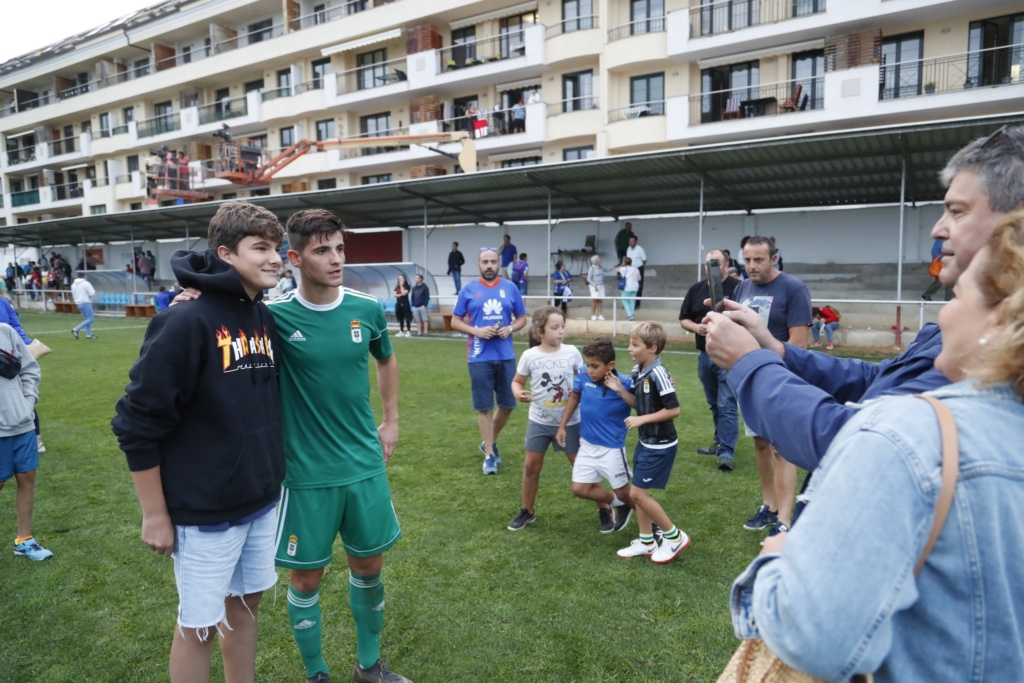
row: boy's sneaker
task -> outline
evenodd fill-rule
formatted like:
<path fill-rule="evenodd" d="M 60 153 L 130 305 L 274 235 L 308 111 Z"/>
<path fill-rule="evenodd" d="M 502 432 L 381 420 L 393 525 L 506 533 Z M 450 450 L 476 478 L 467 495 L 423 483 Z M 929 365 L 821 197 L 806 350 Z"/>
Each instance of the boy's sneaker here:
<path fill-rule="evenodd" d="M 698 454 L 705 455 L 716 455 L 718 450 L 719 444 L 717 443 L 712 443 L 710 446 L 706 447 L 697 448 L 696 451 Z"/>
<path fill-rule="evenodd" d="M 640 539 L 634 539 L 628 546 L 617 551 L 616 555 L 621 558 L 632 558 L 637 557 L 652 556 L 657 548 L 655 542 L 649 545 L 641 542 Z"/>
<path fill-rule="evenodd" d="M 603 508 L 598 510 L 600 523 L 599 526 L 600 533 L 604 534 L 614 532 L 614 523 L 612 511 L 610 508 Z"/>
<path fill-rule="evenodd" d="M 355 683 L 412 683 L 411 680 L 390 670 L 383 660 L 379 659 L 370 669 L 362 669 L 357 662 L 353 678 Z"/>
<path fill-rule="evenodd" d="M 689 545 L 690 541 L 689 536 L 680 530 L 680 537 L 673 541 L 664 538 L 661 544 L 651 555 L 651 561 L 660 564 L 666 564 L 670 562 Z"/>
<path fill-rule="evenodd" d="M 498 451 L 498 447 L 496 443 L 492 444 L 493 454 L 495 458 L 495 464 L 501 464 L 502 460 Z M 479 446 L 479 450 L 487 457 L 484 441 Z"/>
<path fill-rule="evenodd" d="M 826 347 L 827 350 L 833 350 L 834 348 L 833 344 L 832 343 L 828 343 Z"/>
<path fill-rule="evenodd" d="M 717 468 L 722 471 L 733 471 L 734 467 L 733 458 L 725 455 L 720 455 L 717 459 Z"/>
<path fill-rule="evenodd" d="M 37 561 L 41 561 L 52 557 L 53 553 L 39 545 L 35 539 L 30 537 L 24 541 L 14 546 L 14 554 L 27 557 L 32 560 Z"/>
<path fill-rule="evenodd" d="M 482 470 L 485 475 L 496 475 L 498 471 L 497 468 L 496 456 L 489 456 L 484 459 Z"/>
<path fill-rule="evenodd" d="M 329 675 L 325 672 L 319 672 L 311 677 L 307 677 L 307 683 L 330 683 L 330 679 Z"/>
<path fill-rule="evenodd" d="M 619 531 L 626 527 L 630 520 L 634 510 L 627 505 L 613 506 L 614 518 L 614 524 L 613 531 Z"/>
<path fill-rule="evenodd" d="M 744 529 L 755 531 L 762 530 L 778 521 L 777 513 L 771 512 L 767 505 L 761 505 L 755 515 L 743 524 Z"/>
<path fill-rule="evenodd" d="M 814 341 L 810 344 L 810 347 L 820 347 L 821 345 L 820 341 L 816 341 L 818 340 Z"/>
<path fill-rule="evenodd" d="M 37 451 L 38 453 L 42 453 L 46 452 L 46 449 L 40 437 L 37 437 Z"/>
<path fill-rule="evenodd" d="M 97 335 L 87 335 L 87 339 L 91 339 L 94 340 L 98 338 Z"/>
<path fill-rule="evenodd" d="M 517 531 L 536 521 L 537 517 L 535 512 L 531 512 L 524 508 L 521 509 L 517 516 L 508 524 L 507 528 L 511 531 Z"/>
<path fill-rule="evenodd" d="M 777 521 L 771 526 L 769 530 L 768 535 L 770 537 L 777 535 L 780 533 L 787 532 L 789 531 L 789 527 L 781 522 Z"/>
<path fill-rule="evenodd" d="M 70 329 L 71 333 L 74 337 L 75 339 L 79 339 L 79 334 L 77 330 L 73 328 Z"/>
<path fill-rule="evenodd" d="M 652 522 L 652 533 L 654 537 L 657 544 L 660 544 L 663 540 L 663 532 L 656 523 Z"/>

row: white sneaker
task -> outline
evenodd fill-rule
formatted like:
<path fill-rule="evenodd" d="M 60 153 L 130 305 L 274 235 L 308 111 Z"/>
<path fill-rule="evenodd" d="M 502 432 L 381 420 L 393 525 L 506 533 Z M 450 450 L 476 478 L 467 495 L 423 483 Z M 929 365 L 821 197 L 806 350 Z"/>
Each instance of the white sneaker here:
<path fill-rule="evenodd" d="M 653 543 L 649 545 L 643 543 L 638 539 L 634 539 L 629 546 L 621 549 L 617 551 L 616 555 L 621 558 L 630 558 L 646 556 L 653 556 L 659 546 Z"/>
<path fill-rule="evenodd" d="M 590 319 L 593 321 L 597 320 L 597 316 L 596 315 L 592 315 Z"/>
<path fill-rule="evenodd" d="M 42 438 L 37 437 L 37 451 L 38 453 L 42 453 L 46 452 L 46 449 L 41 439 Z"/>
<path fill-rule="evenodd" d="M 684 532 L 680 531 L 680 537 L 674 541 L 663 538 L 662 543 L 651 555 L 651 560 L 656 563 L 661 564 L 665 564 L 670 562 L 689 545 L 690 539 Z"/>
<path fill-rule="evenodd" d="M 597 320 L 602 321 L 606 320 L 604 319 L 606 318 L 602 315 L 598 315 L 600 316 L 597 316 Z"/>

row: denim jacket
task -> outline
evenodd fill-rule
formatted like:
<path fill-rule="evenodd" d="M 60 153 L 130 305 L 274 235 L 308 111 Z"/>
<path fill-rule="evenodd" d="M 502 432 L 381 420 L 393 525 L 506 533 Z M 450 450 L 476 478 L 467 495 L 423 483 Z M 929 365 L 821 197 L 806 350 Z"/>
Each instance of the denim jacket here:
<path fill-rule="evenodd" d="M 808 506 L 785 542 L 783 553 L 758 557 L 733 584 L 730 600 L 735 631 L 739 638 L 760 637 L 788 665 L 830 681 L 843 681 L 855 674 L 875 672 L 876 681 L 1012 681 L 1024 676 L 1024 404 L 1006 384 L 980 388 L 967 381 L 929 392 L 944 401 L 956 417 L 960 449 L 960 471 L 949 517 L 920 575 L 912 573 L 933 526 L 936 498 L 941 488 L 941 444 L 935 412 L 926 402 L 910 397 L 884 397 L 863 405 L 837 436 L 808 488 Z"/>

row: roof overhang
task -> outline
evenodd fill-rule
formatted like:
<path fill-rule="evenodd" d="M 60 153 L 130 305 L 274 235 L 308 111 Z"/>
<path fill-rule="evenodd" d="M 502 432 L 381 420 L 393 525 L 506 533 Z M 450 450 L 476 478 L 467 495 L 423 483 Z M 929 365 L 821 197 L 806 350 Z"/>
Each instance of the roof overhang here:
<path fill-rule="evenodd" d="M 335 54 L 360 48 L 367 46 L 400 38 L 403 34 L 402 28 L 396 28 L 390 30 L 324 48 L 321 51 L 322 56 L 329 56 Z"/>

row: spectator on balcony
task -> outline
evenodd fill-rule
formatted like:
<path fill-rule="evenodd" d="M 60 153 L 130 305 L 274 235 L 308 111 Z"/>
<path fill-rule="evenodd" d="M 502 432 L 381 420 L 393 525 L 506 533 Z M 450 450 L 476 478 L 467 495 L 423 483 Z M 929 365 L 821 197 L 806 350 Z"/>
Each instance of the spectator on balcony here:
<path fill-rule="evenodd" d="M 525 132 L 525 122 L 526 112 L 523 100 L 521 99 L 512 106 L 512 133 L 520 133 Z"/>
<path fill-rule="evenodd" d="M 495 130 L 495 134 L 502 135 L 506 133 L 505 122 L 505 112 L 502 110 L 500 98 L 496 102 L 492 111 L 492 116 Z"/>
<path fill-rule="evenodd" d="M 470 102 L 465 109 L 465 130 L 471 133 L 475 138 L 476 123 L 478 116 L 478 110 L 476 102 Z"/>
<path fill-rule="evenodd" d="M 190 190 L 190 172 L 189 167 L 190 159 L 185 151 L 183 149 L 178 155 L 178 180 L 180 189 L 185 190 Z"/>
<path fill-rule="evenodd" d="M 166 165 L 167 171 L 167 186 L 172 190 L 179 190 L 178 173 L 178 169 L 179 163 L 176 151 L 171 151 L 168 156 Z"/>
<path fill-rule="evenodd" d="M 541 96 L 535 87 L 531 92 L 527 101 L 528 104 L 536 104 L 542 102 Z"/>

